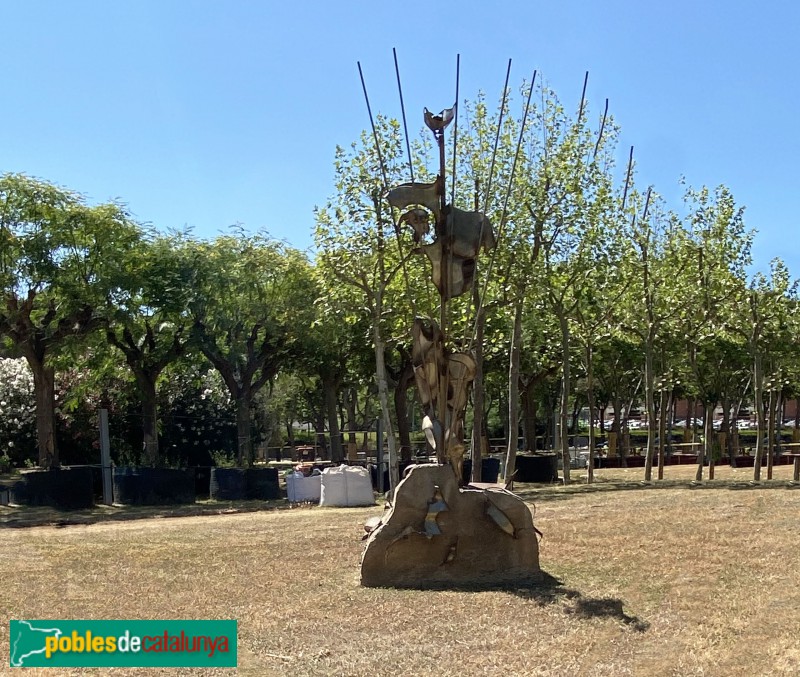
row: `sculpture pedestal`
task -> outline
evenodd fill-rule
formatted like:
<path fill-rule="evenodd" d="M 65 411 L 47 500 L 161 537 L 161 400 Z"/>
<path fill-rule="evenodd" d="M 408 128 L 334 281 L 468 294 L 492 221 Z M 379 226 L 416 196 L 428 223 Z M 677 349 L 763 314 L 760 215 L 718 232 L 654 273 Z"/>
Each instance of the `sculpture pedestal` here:
<path fill-rule="evenodd" d="M 361 584 L 368 587 L 434 588 L 447 587 L 485 587 L 534 583 L 541 578 L 537 535 L 529 508 L 520 498 L 502 489 L 459 488 L 451 466 L 415 465 L 397 487 L 393 504 L 369 536 L 361 563 Z"/>

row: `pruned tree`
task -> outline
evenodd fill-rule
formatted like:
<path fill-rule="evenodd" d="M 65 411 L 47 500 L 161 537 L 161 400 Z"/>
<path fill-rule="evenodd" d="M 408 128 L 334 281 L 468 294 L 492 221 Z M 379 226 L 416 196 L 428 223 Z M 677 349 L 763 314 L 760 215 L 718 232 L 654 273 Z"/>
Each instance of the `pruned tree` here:
<path fill-rule="evenodd" d="M 142 241 L 136 249 L 130 252 L 126 266 L 119 271 L 119 278 L 108 298 L 108 316 L 105 324 L 107 341 L 123 354 L 126 362 L 134 377 L 141 401 L 142 416 L 144 464 L 156 465 L 163 460 L 159 454 L 157 383 L 165 368 L 184 354 L 188 344 L 191 322 L 187 309 L 194 283 L 194 266 L 187 250 L 188 244 L 184 236 L 155 237 Z"/>
<path fill-rule="evenodd" d="M 314 290 L 308 261 L 303 253 L 287 246 L 263 233 L 250 234 L 240 231 L 233 235 L 221 236 L 212 241 L 194 243 L 195 282 L 189 306 L 192 317 L 192 338 L 195 345 L 219 372 L 237 406 L 238 464 L 249 465 L 253 463 L 253 444 L 251 432 L 253 398 L 294 356 L 313 321 Z"/>
<path fill-rule="evenodd" d="M 36 397 L 36 419 L 39 465 L 44 468 L 58 467 L 59 456 L 55 433 L 55 359 L 78 340 L 97 328 L 106 312 L 106 300 L 113 291 L 114 274 L 141 240 L 141 231 L 121 204 L 113 203 L 90 206 L 79 194 L 21 174 L 7 174 L 0 177 L 0 350 L 3 354 L 24 357 L 33 373 Z"/>

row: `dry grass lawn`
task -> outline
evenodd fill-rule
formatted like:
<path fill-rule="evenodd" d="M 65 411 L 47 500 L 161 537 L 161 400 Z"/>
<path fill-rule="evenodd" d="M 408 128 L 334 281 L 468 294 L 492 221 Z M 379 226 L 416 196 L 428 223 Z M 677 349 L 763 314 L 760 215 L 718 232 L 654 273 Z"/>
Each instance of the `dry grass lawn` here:
<path fill-rule="evenodd" d="M 781 486 L 746 487 L 753 469 L 742 470 L 741 483 L 694 489 L 685 486 L 617 491 L 541 490 L 521 485 L 521 493 L 535 505 L 535 524 L 545 534 L 539 550 L 547 581 L 536 589 L 477 591 L 410 591 L 363 589 L 357 583 L 363 521 L 381 509 L 305 509 L 246 513 L 0 530 L 0 609 L 0 653 L 8 666 L 8 618 L 233 618 L 239 621 L 239 673 L 246 675 L 520 675 L 589 676 L 656 675 L 660 677 L 800 675 L 800 492 Z M 641 469 L 598 472 L 599 478 L 641 480 Z M 147 670 L 143 674 L 185 674 L 174 670 Z M 138 673 L 115 669 L 114 675 Z"/>

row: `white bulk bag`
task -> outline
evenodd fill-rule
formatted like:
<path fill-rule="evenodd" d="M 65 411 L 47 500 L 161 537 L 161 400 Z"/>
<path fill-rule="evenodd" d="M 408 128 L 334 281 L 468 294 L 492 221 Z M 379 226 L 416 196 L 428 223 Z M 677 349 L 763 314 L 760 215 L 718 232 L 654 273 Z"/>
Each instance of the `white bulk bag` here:
<path fill-rule="evenodd" d="M 301 472 L 293 472 L 286 476 L 287 495 L 289 502 L 310 502 L 319 503 L 321 494 L 321 475 L 318 474 L 307 477 Z"/>
<path fill-rule="evenodd" d="M 325 468 L 321 477 L 321 492 L 320 505 L 331 507 L 348 507 L 374 505 L 375 501 L 369 471 L 363 467 L 342 465 L 338 467 Z"/>

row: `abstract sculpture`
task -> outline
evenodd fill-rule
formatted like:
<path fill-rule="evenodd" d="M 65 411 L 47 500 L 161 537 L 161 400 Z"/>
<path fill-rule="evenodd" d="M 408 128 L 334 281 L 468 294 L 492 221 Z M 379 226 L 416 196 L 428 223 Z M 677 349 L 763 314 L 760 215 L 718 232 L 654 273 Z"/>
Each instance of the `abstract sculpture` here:
<path fill-rule="evenodd" d="M 410 227 L 417 247 L 413 251 L 426 256 L 431 265 L 431 278 L 440 295 L 440 320 L 417 317 L 412 324 L 412 368 L 423 412 L 422 429 L 428 443 L 436 453 L 438 464 L 412 466 L 396 488 L 391 505 L 377 525 L 371 525 L 361 564 L 361 583 L 366 586 L 420 587 L 463 585 L 498 585 L 527 583 L 540 578 L 537 534 L 528 505 L 502 487 L 460 486 L 464 453 L 465 415 L 477 366 L 473 352 L 447 348 L 447 302 L 473 289 L 478 256 L 496 247 L 496 238 L 488 218 L 481 211 L 464 211 L 446 202 L 444 151 L 444 131 L 456 117 L 456 106 L 435 115 L 424 109 L 425 123 L 433 133 L 440 150 L 440 173 L 432 183 L 405 182 L 387 191 L 385 197 L 393 209 L 406 210 L 397 221 Z"/>

